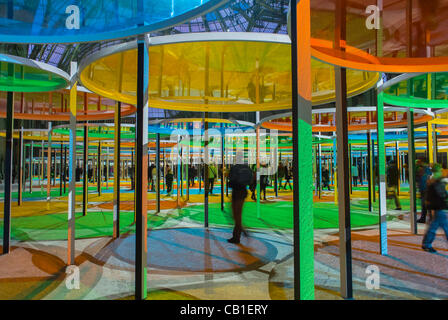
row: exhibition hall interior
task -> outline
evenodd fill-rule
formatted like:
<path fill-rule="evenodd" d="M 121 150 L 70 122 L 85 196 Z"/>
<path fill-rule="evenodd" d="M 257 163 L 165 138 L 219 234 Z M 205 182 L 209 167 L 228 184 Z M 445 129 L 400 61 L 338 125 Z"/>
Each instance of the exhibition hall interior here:
<path fill-rule="evenodd" d="M 446 300 L 448 296 L 448 5 L 448 0 L 103 0 L 50 1 L 0 0 L 0 300 Z"/>

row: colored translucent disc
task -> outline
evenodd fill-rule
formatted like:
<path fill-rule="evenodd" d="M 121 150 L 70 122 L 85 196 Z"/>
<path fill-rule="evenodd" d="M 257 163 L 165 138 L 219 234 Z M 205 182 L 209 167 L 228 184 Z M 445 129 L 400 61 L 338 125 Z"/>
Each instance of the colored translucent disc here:
<path fill-rule="evenodd" d="M 384 102 L 391 105 L 418 108 L 448 108 L 448 73 L 434 73 L 430 74 L 421 74 L 388 86 L 384 91 Z"/>
<path fill-rule="evenodd" d="M 69 75 L 59 69 L 47 64 L 31 60 L 4 54 L 0 54 L 0 91 L 25 92 L 40 92 L 57 90 L 67 86 Z"/>
<path fill-rule="evenodd" d="M 352 111 L 347 113 L 349 118 L 348 131 L 376 130 L 377 126 L 375 117 L 377 112 L 371 111 Z M 335 132 L 336 129 L 334 113 L 323 113 L 319 114 L 314 114 L 312 120 L 312 132 Z M 404 111 L 390 111 L 384 110 L 384 124 L 386 128 L 393 128 L 406 127 L 407 123 L 407 113 Z M 262 121 L 262 127 L 269 129 L 292 132 L 292 122 L 290 116 L 286 116 L 266 121 Z M 417 124 L 425 123 L 432 120 L 432 116 L 425 113 L 415 113 L 414 119 L 414 123 Z"/>
<path fill-rule="evenodd" d="M 115 0 L 111 1 L 97 0 L 79 0 L 75 1 L 69 0 L 48 1 L 28 0 L 0 0 L 0 36 L 2 42 L 23 43 L 59 43 L 93 41 L 128 37 L 133 35 L 146 33 L 166 28 L 183 22 L 213 9 L 224 3 L 228 0 Z"/>
<path fill-rule="evenodd" d="M 361 70 L 391 72 L 433 72 L 448 71 L 448 5 L 448 0 L 384 0 L 380 2 L 367 0 L 352 0 L 348 1 L 330 0 L 310 0 L 311 8 L 311 16 L 312 56 L 332 64 Z M 346 35 L 340 43 L 335 42 L 335 29 L 346 29 Z M 338 15 L 346 19 L 337 19 Z"/>
<path fill-rule="evenodd" d="M 69 102 L 69 90 L 60 90 L 53 92 L 38 92 L 14 93 L 14 117 L 18 119 L 33 120 L 64 121 L 69 121 L 70 117 Z M 95 94 L 78 91 L 77 100 L 77 121 L 100 120 L 113 119 L 117 103 L 110 99 L 101 97 Z M 0 117 L 6 117 L 6 99 L 7 93 L 0 90 Z M 135 113 L 136 108 L 132 105 L 121 104 L 121 113 L 122 117 Z"/>
<path fill-rule="evenodd" d="M 205 33 L 200 35 L 193 41 L 185 40 L 184 35 L 164 37 L 152 38 L 149 50 L 149 107 L 165 109 L 191 111 L 236 112 L 258 111 L 290 109 L 292 96 L 291 87 L 291 50 L 289 37 L 285 35 L 259 35 L 253 40 L 254 36 L 246 32 L 243 37 L 238 32 L 233 36 L 239 40 L 232 40 L 232 33 Z M 82 64 L 81 80 L 84 86 L 101 95 L 136 105 L 137 52 L 135 46 L 124 51 L 107 48 L 102 55 L 97 53 L 91 58 L 87 58 Z M 335 99 L 334 68 L 314 59 L 312 67 L 312 81 L 313 101 L 315 105 L 329 102 Z M 347 77 L 348 95 L 353 96 L 365 91 L 375 85 L 379 74 L 353 70 L 349 70 Z"/>

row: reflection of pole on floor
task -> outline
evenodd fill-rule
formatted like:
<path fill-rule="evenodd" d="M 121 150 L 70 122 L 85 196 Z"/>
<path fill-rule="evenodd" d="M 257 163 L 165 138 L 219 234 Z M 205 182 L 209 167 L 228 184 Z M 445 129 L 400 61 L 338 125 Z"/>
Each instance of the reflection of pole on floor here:
<path fill-rule="evenodd" d="M 414 111 L 411 107 L 407 111 L 407 118 L 408 122 L 407 126 L 408 136 L 408 161 L 409 183 L 410 205 L 410 213 L 411 231 L 413 234 L 417 234 L 417 225 L 416 202 L 416 190 L 415 167 L 415 144 L 414 137 Z"/>
<path fill-rule="evenodd" d="M 136 127 L 136 169 L 134 178 L 135 182 L 135 198 L 136 220 L 136 238 L 135 255 L 136 259 L 135 276 L 135 296 L 136 300 L 144 300 L 147 296 L 147 234 L 147 208 L 148 158 L 148 140 L 147 127 L 148 113 L 147 78 L 147 74 L 149 59 L 147 46 L 145 42 L 145 36 L 142 35 L 138 37 L 137 47 L 138 53 L 137 84 L 137 104 Z"/>
<path fill-rule="evenodd" d="M 384 137 L 384 111 L 383 92 L 378 93 L 377 112 L 377 130 L 378 152 L 379 185 L 379 219 L 380 223 L 379 227 L 380 239 L 380 251 L 381 255 L 387 255 L 387 221 L 386 219 L 387 215 L 386 182 L 386 173 L 385 169 L 386 163 L 386 157 Z"/>
<path fill-rule="evenodd" d="M 370 129 L 367 133 L 367 171 L 368 191 L 368 209 L 370 213 L 372 210 L 372 169 L 371 148 L 371 134 Z"/>
<path fill-rule="evenodd" d="M 157 133 L 156 136 L 156 161 L 155 159 L 156 165 L 156 177 L 152 177 L 156 179 L 155 185 L 156 189 L 156 213 L 159 213 L 161 209 L 160 204 L 160 133 Z"/>
<path fill-rule="evenodd" d="M 121 125 L 121 102 L 117 102 L 114 117 L 114 188 L 113 211 L 113 238 L 115 239 L 120 236 L 120 163 Z"/>
<path fill-rule="evenodd" d="M 75 219 L 76 197 L 76 180 L 75 176 L 76 158 L 76 124 L 77 102 L 77 82 L 74 82 L 70 90 L 70 128 L 69 151 L 69 180 L 68 213 L 68 236 L 67 251 L 68 257 L 67 264 L 70 265 L 74 264 L 75 260 Z M 76 77 L 77 66 L 77 62 L 71 62 L 71 78 Z"/>
<path fill-rule="evenodd" d="M 11 200 L 12 178 L 13 154 L 13 136 L 14 114 L 14 92 L 7 92 L 7 96 L 6 107 L 7 111 L 6 118 L 6 127 L 5 150 L 5 168 L 4 191 L 4 204 L 3 227 L 3 242 L 2 246 L 4 255 L 10 252 L 11 221 Z M 13 64 L 8 64 L 8 75 L 12 77 L 14 73 Z"/>
<path fill-rule="evenodd" d="M 309 300 L 314 299 L 314 251 L 312 206 L 313 200 L 311 189 L 313 184 L 312 177 L 312 130 L 311 78 L 310 25 L 310 0 L 292 1 L 291 12 L 291 35 L 292 61 L 292 89 L 293 149 L 293 204 L 294 232 L 293 236 L 294 250 L 294 299 Z M 296 28 L 298 21 L 300 21 L 300 28 Z"/>
<path fill-rule="evenodd" d="M 351 168 L 349 167 L 351 155 L 348 151 L 348 128 L 347 105 L 347 85 L 346 68 L 335 67 L 336 109 L 337 152 L 338 162 L 338 204 L 339 214 L 339 245 L 340 267 L 340 284 L 341 296 L 346 299 L 350 299 L 353 297 L 352 278 L 352 256 L 351 239 L 350 206 L 350 190 L 351 186 L 350 175 Z M 346 13 L 345 0 L 337 2 L 336 6 L 335 33 L 335 41 L 336 49 L 343 50 L 339 45 L 346 39 L 345 28 L 340 27 L 346 22 Z"/>

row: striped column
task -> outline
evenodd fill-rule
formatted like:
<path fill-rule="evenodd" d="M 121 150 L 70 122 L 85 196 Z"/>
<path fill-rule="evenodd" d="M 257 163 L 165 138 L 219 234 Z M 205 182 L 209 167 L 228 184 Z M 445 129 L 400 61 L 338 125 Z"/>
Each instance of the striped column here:
<path fill-rule="evenodd" d="M 313 203 L 312 188 L 313 184 L 312 171 L 312 119 L 311 86 L 310 9 L 310 0 L 293 0 L 291 7 L 292 79 L 293 88 L 292 92 L 293 142 L 293 189 L 294 247 L 294 298 L 304 300 L 314 299 L 314 250 L 313 227 L 313 216 L 312 211 Z"/>

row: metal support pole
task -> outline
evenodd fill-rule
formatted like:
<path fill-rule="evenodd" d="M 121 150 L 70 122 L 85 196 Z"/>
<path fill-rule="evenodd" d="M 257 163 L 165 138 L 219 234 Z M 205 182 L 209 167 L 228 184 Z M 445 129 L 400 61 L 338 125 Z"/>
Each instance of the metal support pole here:
<path fill-rule="evenodd" d="M 60 184 L 59 182 L 60 187 L 59 188 L 60 192 L 60 196 L 62 196 L 63 177 L 63 172 L 65 169 L 65 165 L 63 169 L 63 162 L 65 159 L 63 160 L 63 145 L 61 141 L 60 148 L 60 154 L 59 158 L 60 162 L 59 167 L 60 173 L 59 171 L 59 176 Z"/>
<path fill-rule="evenodd" d="M 68 234 L 67 253 L 68 257 L 67 264 L 71 265 L 75 263 L 75 220 L 76 198 L 76 180 L 75 176 L 76 158 L 76 125 L 77 103 L 77 81 L 73 82 L 73 83 L 70 89 L 70 127 L 69 150 L 69 184 L 68 207 Z M 71 76 L 72 80 L 76 77 L 77 69 L 77 62 L 71 62 Z"/>
<path fill-rule="evenodd" d="M 23 182 L 23 176 L 24 178 L 23 169 L 23 165 L 24 161 L 23 160 L 24 156 L 23 143 L 23 120 L 19 120 L 20 124 L 19 137 L 19 143 L 18 168 L 19 172 L 18 187 L 18 206 L 22 205 Z M 22 102 L 23 100 L 23 92 L 22 94 Z"/>
<path fill-rule="evenodd" d="M 417 234 L 417 224 L 416 201 L 416 189 L 415 166 L 415 158 L 414 121 L 414 111 L 411 107 L 407 111 L 407 118 L 408 122 L 407 126 L 408 134 L 408 160 L 409 182 L 410 206 L 410 213 L 411 231 L 413 234 Z"/>
<path fill-rule="evenodd" d="M 136 127 L 136 169 L 134 177 L 135 183 L 135 200 L 136 220 L 135 273 L 135 296 L 136 300 L 144 300 L 147 296 L 147 254 L 148 250 L 147 245 L 147 190 L 148 176 L 147 172 L 148 168 L 148 93 L 148 81 L 149 59 L 148 50 L 144 35 L 139 35 L 137 42 L 137 58 L 138 62 L 137 73 L 137 104 Z"/>
<path fill-rule="evenodd" d="M 101 148 L 101 141 L 98 141 L 97 161 L 97 188 L 98 196 L 101 196 L 101 192 L 102 176 L 102 167 Z"/>
<path fill-rule="evenodd" d="M 381 255 L 387 255 L 388 250 L 387 249 L 387 210 L 386 187 L 386 173 L 385 169 L 386 165 L 386 159 L 384 137 L 384 113 L 383 92 L 378 93 L 377 112 L 377 130 L 378 152 L 379 185 L 379 210 L 380 244 L 380 251 Z"/>
<path fill-rule="evenodd" d="M 160 202 L 160 133 L 157 133 L 156 136 L 156 177 L 152 177 L 156 179 L 155 188 L 156 186 L 156 212 L 159 213 L 161 209 Z"/>
<path fill-rule="evenodd" d="M 120 161 L 121 127 L 121 102 L 117 102 L 116 110 L 114 116 L 114 172 L 114 188 L 113 211 L 113 238 L 115 239 L 120 236 Z"/>
<path fill-rule="evenodd" d="M 3 254 L 8 254 L 10 251 L 11 225 L 11 195 L 12 187 L 13 153 L 13 137 L 14 115 L 14 92 L 7 92 L 7 98 L 6 105 L 7 109 L 6 120 L 6 128 L 5 151 L 5 168 L 4 191 L 4 204 L 3 227 Z M 8 75 L 13 77 L 13 65 L 9 64 L 8 67 Z"/>
<path fill-rule="evenodd" d="M 368 204 L 369 212 L 373 211 L 372 210 L 372 169 L 371 148 L 371 133 L 369 130 L 367 133 L 367 171 L 368 191 Z"/>
<path fill-rule="evenodd" d="M 86 216 L 87 212 L 88 196 L 88 143 L 89 145 L 88 138 L 88 128 L 87 124 L 84 128 L 84 133 L 83 140 L 84 138 L 83 153 L 83 216 Z"/>
<path fill-rule="evenodd" d="M 225 146 L 224 145 L 224 141 L 225 137 L 224 132 L 222 132 L 221 139 L 221 210 L 224 211 L 224 172 L 225 168 L 224 159 L 224 150 Z"/>
<path fill-rule="evenodd" d="M 34 165 L 34 161 L 33 157 L 34 151 L 34 146 L 33 141 L 31 141 L 30 152 L 30 170 L 29 168 L 30 183 L 29 190 L 31 194 L 32 192 L 33 181 Z"/>
<path fill-rule="evenodd" d="M 49 122 L 48 137 L 47 157 L 47 203 L 50 202 L 51 198 L 51 168 L 52 150 L 51 146 L 52 128 L 52 124 L 53 123 Z"/>
<path fill-rule="evenodd" d="M 339 219 L 339 244 L 341 296 L 346 299 L 353 299 L 352 270 L 351 226 L 350 219 L 350 188 L 351 184 L 350 177 L 350 170 L 349 166 L 350 160 L 347 146 L 349 145 L 348 136 L 347 95 L 346 69 L 339 67 L 335 67 L 336 112 L 337 150 L 337 156 L 338 197 Z M 335 41 L 336 49 L 345 50 L 339 46 L 345 40 L 346 34 L 346 0 L 341 0 L 336 3 L 335 32 Z"/>
<path fill-rule="evenodd" d="M 294 299 L 309 300 L 314 299 L 314 251 L 312 206 L 313 208 L 312 183 L 312 129 L 311 79 L 310 16 L 310 0 L 293 0 L 291 7 L 291 26 L 292 70 L 292 91 L 293 147 L 293 186 L 294 250 Z M 297 28 L 298 22 L 300 22 L 300 28 Z"/>

